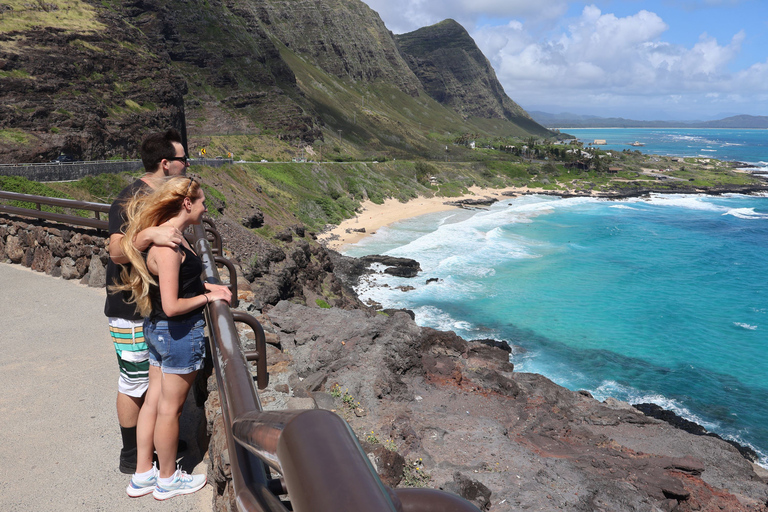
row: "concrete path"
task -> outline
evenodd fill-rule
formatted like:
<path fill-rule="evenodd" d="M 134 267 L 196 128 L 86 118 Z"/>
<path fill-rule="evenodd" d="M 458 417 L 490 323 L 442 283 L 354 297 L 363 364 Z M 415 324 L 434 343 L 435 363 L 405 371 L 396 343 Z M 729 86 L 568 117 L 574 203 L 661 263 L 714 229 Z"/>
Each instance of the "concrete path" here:
<path fill-rule="evenodd" d="M 115 408 L 118 368 L 103 309 L 106 290 L 92 288 L 35 272 L 18 265 L 0 263 L 0 511 L 150 511 L 165 510 L 212 511 L 212 489 L 210 484 L 197 493 L 159 503 L 150 496 L 131 498 L 124 493 L 130 477 L 118 471 L 120 436 Z M 207 472 L 207 464 L 196 444 L 202 412 L 189 397 L 182 416 L 181 435 L 190 445 L 181 462 L 186 471 Z"/>

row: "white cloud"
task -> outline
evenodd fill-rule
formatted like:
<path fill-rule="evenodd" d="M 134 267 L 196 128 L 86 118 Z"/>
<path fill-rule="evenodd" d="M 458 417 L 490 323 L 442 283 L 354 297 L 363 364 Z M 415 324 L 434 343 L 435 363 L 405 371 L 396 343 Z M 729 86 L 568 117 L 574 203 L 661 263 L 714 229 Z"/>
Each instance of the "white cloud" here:
<path fill-rule="evenodd" d="M 734 88 L 735 77 L 728 72 L 728 66 L 738 55 L 745 37 L 744 31 L 735 34 L 728 44 L 723 45 L 705 33 L 691 49 L 661 40 L 669 27 L 657 14 L 643 10 L 631 16 L 618 17 L 591 5 L 584 8 L 580 16 L 558 33 L 548 35 L 546 39 L 535 39 L 517 23 L 494 27 L 482 27 L 472 34 L 493 65 L 509 96 L 524 105 L 565 104 L 564 98 L 583 98 L 584 103 L 598 101 L 600 106 L 618 105 L 623 101 L 636 107 L 646 102 L 660 106 L 681 104 L 688 93 L 729 92 Z M 748 73 L 742 73 L 741 81 L 756 84 L 765 77 L 765 66 L 754 65 Z"/>
<path fill-rule="evenodd" d="M 499 79 L 510 97 L 528 109 L 556 109 L 560 105 L 575 112 L 580 104 L 584 113 L 648 118 L 677 112 L 689 120 L 706 107 L 765 115 L 764 108 L 756 107 L 768 97 L 768 60 L 739 71 L 732 69 L 746 44 L 748 34 L 742 29 L 724 43 L 704 32 L 690 44 L 672 43 L 668 34 L 670 26 L 659 14 L 643 9 L 627 17 L 605 12 L 595 5 L 586 5 L 577 17 L 564 19 L 571 0 L 405 0 L 365 0 L 382 18 L 394 33 L 404 33 L 451 17 L 464 26 L 493 65 Z M 680 7 L 695 9 L 753 4 L 759 0 L 664 0 Z M 639 8 L 649 4 L 637 2 Z M 675 26 L 676 18 L 669 20 Z"/>

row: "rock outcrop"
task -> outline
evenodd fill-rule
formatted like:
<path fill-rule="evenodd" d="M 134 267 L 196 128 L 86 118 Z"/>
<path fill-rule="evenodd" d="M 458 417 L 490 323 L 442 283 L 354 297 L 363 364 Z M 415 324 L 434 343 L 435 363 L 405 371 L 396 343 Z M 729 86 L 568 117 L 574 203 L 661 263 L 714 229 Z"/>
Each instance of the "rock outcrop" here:
<path fill-rule="evenodd" d="M 282 352 L 271 352 L 272 387 L 262 395 L 264 403 L 284 403 L 292 397 L 313 398 L 312 406 L 335 410 L 350 423 L 389 485 L 427 485 L 453 491 L 476 503 L 482 510 L 653 511 L 725 510 L 734 511 L 768 511 L 768 486 L 733 446 L 717 438 L 695 436 L 647 416 L 626 403 L 610 400 L 600 403 L 587 393 L 571 392 L 538 375 L 514 372 L 506 350 L 483 342 L 467 342 L 453 333 L 418 327 L 407 314 L 372 315 L 368 312 L 312 309 L 282 301 L 259 317 L 272 340 L 279 340 Z"/>

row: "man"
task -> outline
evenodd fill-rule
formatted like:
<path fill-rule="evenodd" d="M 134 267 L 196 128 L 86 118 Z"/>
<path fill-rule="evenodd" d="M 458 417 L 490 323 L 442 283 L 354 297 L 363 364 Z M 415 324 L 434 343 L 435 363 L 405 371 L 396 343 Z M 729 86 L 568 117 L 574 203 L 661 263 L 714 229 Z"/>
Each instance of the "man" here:
<path fill-rule="evenodd" d="M 148 349 L 143 334 L 143 318 L 137 314 L 134 304 L 128 303 L 129 292 L 112 294 L 108 293 L 104 311 L 109 320 L 110 331 L 116 350 L 120 371 L 116 404 L 123 445 L 120 455 L 119 471 L 132 475 L 136 468 L 136 428 L 139 411 L 143 403 L 148 384 L 149 358 Z M 124 207 L 127 201 L 136 194 L 149 192 L 166 176 L 185 175 L 189 165 L 179 132 L 172 128 L 164 132 L 149 134 L 142 142 L 140 153 L 146 174 L 141 178 L 123 189 L 111 206 L 109 214 L 109 248 L 110 259 L 107 266 L 107 284 L 111 286 L 119 276 L 122 265 L 128 262 L 120 247 L 125 219 Z M 181 243 L 183 235 L 174 227 L 167 225 L 145 229 L 132 242 L 138 250 L 143 251 L 152 244 L 176 248 Z"/>

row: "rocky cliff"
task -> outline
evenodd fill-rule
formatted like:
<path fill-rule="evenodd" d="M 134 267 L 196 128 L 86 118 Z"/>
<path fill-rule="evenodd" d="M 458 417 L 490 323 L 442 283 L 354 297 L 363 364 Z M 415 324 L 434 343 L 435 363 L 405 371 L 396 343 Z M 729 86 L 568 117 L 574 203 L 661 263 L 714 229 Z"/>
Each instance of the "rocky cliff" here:
<path fill-rule="evenodd" d="M 645 511 L 768 511 L 766 472 L 743 458 L 733 446 L 717 438 L 690 434 L 647 416 L 628 404 L 610 399 L 601 403 L 585 392 L 572 392 L 539 375 L 516 372 L 509 360 L 510 346 L 493 340 L 466 341 L 452 333 L 418 327 L 404 311 L 373 315 L 363 310 L 313 309 L 283 301 L 259 316 L 269 340 L 282 350 L 269 350 L 271 386 L 260 398 L 268 408 L 321 408 L 334 410 L 350 423 L 387 486 L 426 486 L 447 489 L 472 501 L 483 511 L 541 510 L 634 512 Z"/>
<path fill-rule="evenodd" d="M 467 117 L 473 116 L 489 119 L 506 119 L 537 135 L 547 135 L 548 131 L 533 120 L 521 107 L 508 97 L 498 80 L 490 63 L 464 28 L 451 18 L 440 23 L 405 34 L 395 36 L 398 45 L 409 66 L 420 80 L 428 94 L 442 104 L 446 105 Z"/>
<path fill-rule="evenodd" d="M 413 96 L 417 94 L 421 85 L 400 54 L 393 38 L 376 12 L 360 1 L 340 0 L 324 0 L 320 2 L 313 0 L 263 0 L 255 3 L 262 4 L 267 15 L 263 20 L 270 32 L 295 53 L 305 57 L 326 72 L 338 77 L 354 81 L 371 82 L 380 81 L 392 84 L 404 92 Z"/>
<path fill-rule="evenodd" d="M 48 161 L 64 153 L 78 159 L 105 159 L 115 156 L 135 155 L 140 136 L 145 130 L 184 125 L 183 97 L 186 92 L 186 83 L 182 76 L 168 65 L 164 55 L 151 51 L 147 35 L 115 12 L 80 2 L 71 2 L 67 4 L 10 2 L 0 5 L 0 124 L 0 163 Z"/>
<path fill-rule="evenodd" d="M 399 46 L 376 13 L 358 0 L 285 1 L 269 0 L 136 0 L 125 2 L 74 0 L 28 3 L 18 0 L 0 1 L 0 163 L 51 161 L 62 152 L 78 160 L 135 156 L 139 140 L 147 131 L 173 126 L 189 133 L 191 150 L 205 145 L 213 137 L 240 135 L 310 143 L 324 137 L 323 130 L 345 136 L 360 152 L 368 145 L 377 150 L 395 147 L 407 154 L 424 156 L 430 149 L 421 127 L 439 131 L 471 130 L 452 109 L 468 116 L 504 118 L 535 134 L 546 133 L 503 93 L 486 60 L 460 26 L 452 22 L 427 30 L 432 45 L 456 48 L 455 56 L 438 52 L 421 53 L 409 40 L 424 39 L 413 34 L 401 37 Z M 444 105 L 420 100 L 425 90 Z M 441 68 L 458 55 L 462 60 L 444 72 Z M 365 108 L 368 93 L 376 102 L 376 109 Z M 445 81 L 442 95 L 437 83 Z"/>

